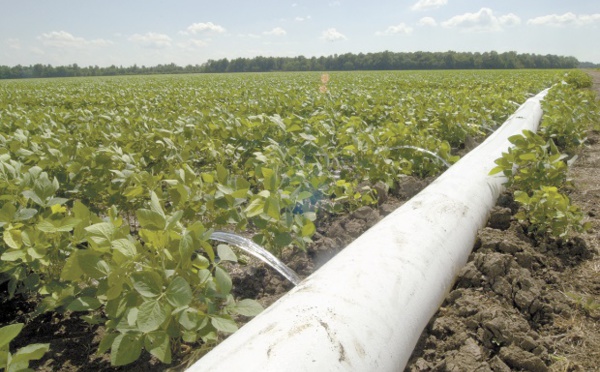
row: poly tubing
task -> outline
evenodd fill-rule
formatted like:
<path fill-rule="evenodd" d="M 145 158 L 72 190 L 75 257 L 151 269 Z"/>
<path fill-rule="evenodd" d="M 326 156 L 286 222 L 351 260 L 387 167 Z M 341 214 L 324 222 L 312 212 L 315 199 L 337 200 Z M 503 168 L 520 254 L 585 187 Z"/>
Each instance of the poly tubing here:
<path fill-rule="evenodd" d="M 301 371 L 402 371 L 406 364 L 423 330 L 451 288 L 458 272 L 466 263 L 479 229 L 484 227 L 506 179 L 502 174 L 488 175 L 498 159 L 511 145 L 507 138 L 526 129 L 536 131 L 542 115 L 540 102 L 547 93 L 547 89 L 523 104 L 500 128 L 413 198 L 368 230 L 322 267 L 189 368 L 190 372 L 211 371 L 260 371 L 264 372 Z"/>

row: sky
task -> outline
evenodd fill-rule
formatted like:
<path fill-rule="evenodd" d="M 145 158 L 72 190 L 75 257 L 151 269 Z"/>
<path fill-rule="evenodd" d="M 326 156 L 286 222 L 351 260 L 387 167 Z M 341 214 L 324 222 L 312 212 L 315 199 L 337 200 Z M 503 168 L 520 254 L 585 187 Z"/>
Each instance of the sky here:
<path fill-rule="evenodd" d="M 36 64 L 97 66 L 153 66 L 158 64 L 197 65 L 212 59 L 264 56 L 292 57 L 301 55 L 308 57 L 348 53 L 436 51 L 483 52 L 488 51 L 551 54 L 576 57 L 580 61 L 600 63 L 600 0 L 346 0 L 247 0 L 243 1 L 217 0 L 208 1 L 200 0 L 0 0 L 0 65 L 29 65 Z"/>

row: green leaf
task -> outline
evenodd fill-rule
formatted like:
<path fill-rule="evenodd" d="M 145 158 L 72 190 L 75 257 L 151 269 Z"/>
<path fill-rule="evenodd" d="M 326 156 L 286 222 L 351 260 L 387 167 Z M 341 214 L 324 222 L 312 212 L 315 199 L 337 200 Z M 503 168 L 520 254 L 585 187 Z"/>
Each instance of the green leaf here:
<path fill-rule="evenodd" d="M 69 232 L 73 230 L 73 228 L 82 222 L 81 220 L 76 218 L 71 217 L 68 217 L 61 219 L 58 227 L 58 231 L 63 232 Z"/>
<path fill-rule="evenodd" d="M 285 247 L 292 243 L 293 239 L 290 233 L 285 232 L 283 233 L 277 233 L 275 234 L 275 238 L 274 240 L 277 247 Z"/>
<path fill-rule="evenodd" d="M 54 197 L 56 198 L 51 198 L 46 204 L 48 207 L 56 205 L 63 205 L 70 199 Z"/>
<path fill-rule="evenodd" d="M 255 316 L 264 310 L 261 304 L 254 300 L 250 299 L 243 299 L 237 303 L 233 309 L 238 314 L 246 316 Z"/>
<path fill-rule="evenodd" d="M 274 192 L 277 190 L 278 186 L 278 178 L 274 171 L 271 169 L 266 168 L 262 168 L 261 171 L 264 177 L 263 183 L 265 190 L 270 190 L 268 191 Z"/>
<path fill-rule="evenodd" d="M 61 219 L 47 219 L 40 222 L 35 226 L 41 231 L 50 233 L 59 232 L 68 232 L 72 231 L 74 227 L 81 223 L 82 220 L 71 217 L 66 217 Z"/>
<path fill-rule="evenodd" d="M 208 317 L 196 309 L 188 308 L 181 312 L 178 321 L 186 330 L 195 330 L 202 328 L 208 324 Z"/>
<path fill-rule="evenodd" d="M 156 331 L 158 332 L 153 332 L 146 335 L 144 343 L 145 348 L 153 355 L 158 358 L 162 362 L 168 364 L 172 362 L 172 357 L 170 343 L 170 339 L 166 332 L 162 331 Z"/>
<path fill-rule="evenodd" d="M 214 274 L 217 286 L 218 291 L 223 295 L 229 294 L 232 288 L 232 281 L 230 277 L 225 270 L 217 266 Z"/>
<path fill-rule="evenodd" d="M 239 189 L 235 191 L 231 194 L 232 197 L 237 198 L 245 198 L 248 194 L 249 189 L 247 188 L 242 188 L 244 189 Z"/>
<path fill-rule="evenodd" d="M 5 223 L 10 223 L 14 218 L 14 216 L 17 210 L 15 206 L 11 203 L 5 203 L 1 209 L 0 210 L 0 221 L 4 222 Z M 35 209 L 31 209 L 33 210 L 37 212 Z"/>
<path fill-rule="evenodd" d="M 297 199 L 299 201 L 309 198 L 313 196 L 313 193 L 307 191 L 303 191 L 299 193 Z"/>
<path fill-rule="evenodd" d="M 214 178 L 211 174 L 207 173 L 201 173 L 201 177 L 204 182 L 209 183 L 214 183 Z"/>
<path fill-rule="evenodd" d="M 60 277 L 62 280 L 75 281 L 81 278 L 84 273 L 79 264 L 79 258 L 78 256 L 80 251 L 74 251 L 65 261 L 65 263 L 61 271 Z"/>
<path fill-rule="evenodd" d="M 80 297 L 71 302 L 67 307 L 67 310 L 74 311 L 90 311 L 98 309 L 102 304 L 97 298 L 91 297 Z"/>
<path fill-rule="evenodd" d="M 58 231 L 55 225 L 49 220 L 42 220 L 44 221 L 40 221 L 36 226 L 37 229 L 41 231 L 50 233 Z"/>
<path fill-rule="evenodd" d="M 152 210 L 142 209 L 138 209 L 136 212 L 137 219 L 142 227 L 151 230 L 163 230 L 166 226 L 166 219 L 164 215 Z"/>
<path fill-rule="evenodd" d="M 188 232 L 184 233 L 179 243 L 179 253 L 182 260 L 189 260 L 194 250 L 193 238 Z"/>
<path fill-rule="evenodd" d="M 111 241 L 116 231 L 115 227 L 112 223 L 106 222 L 100 222 L 102 223 L 97 223 L 87 227 L 85 229 L 91 237 L 101 238 L 97 240 Z"/>
<path fill-rule="evenodd" d="M 8 371 L 21 371 L 26 369 L 29 365 L 29 361 L 34 360 L 38 360 L 42 358 L 45 353 L 49 351 L 50 343 L 44 344 L 31 344 L 23 347 L 19 349 L 16 353 L 12 355 L 11 366 Z"/>
<path fill-rule="evenodd" d="M 519 140 L 521 140 L 525 137 L 520 134 L 516 134 L 509 137 L 508 140 L 513 144 L 514 144 Z"/>
<path fill-rule="evenodd" d="M 277 198 L 273 197 L 269 197 L 265 202 L 264 211 L 268 216 L 276 220 L 280 220 L 280 206 L 279 201 Z"/>
<path fill-rule="evenodd" d="M 261 214 L 265 208 L 265 203 L 264 199 L 260 198 L 254 198 L 248 206 L 244 211 L 246 215 L 248 218 L 256 216 Z"/>
<path fill-rule="evenodd" d="M 224 261 L 237 262 L 237 257 L 233 251 L 229 246 L 230 245 L 223 244 L 219 244 L 217 247 L 217 252 L 220 259 L 220 260 Z"/>
<path fill-rule="evenodd" d="M 104 335 L 104 336 L 100 342 L 97 351 L 97 355 L 99 355 L 103 354 L 111 348 L 111 346 L 115 339 L 118 335 L 117 333 L 109 333 Z"/>
<path fill-rule="evenodd" d="M 123 193 L 124 196 L 129 199 L 132 199 L 144 194 L 144 189 L 142 186 L 138 185 L 133 187 L 128 187 Z"/>
<path fill-rule="evenodd" d="M 201 284 L 205 284 L 206 282 L 212 278 L 212 276 L 211 272 L 207 269 L 202 269 L 198 271 L 198 277 Z"/>
<path fill-rule="evenodd" d="M 121 330 L 122 329 L 130 329 L 134 326 L 136 325 L 138 317 L 139 312 L 139 308 L 135 307 L 131 308 L 127 314 L 126 323 L 125 327 L 118 326 L 117 329 Z"/>
<path fill-rule="evenodd" d="M 177 211 L 167 218 L 166 223 L 166 228 L 164 229 L 169 230 L 176 226 L 176 224 L 180 221 L 183 216 L 183 211 Z"/>
<path fill-rule="evenodd" d="M 529 199 L 530 199 L 526 192 L 519 191 L 515 191 L 514 194 L 514 200 L 520 203 L 525 205 L 529 203 Z"/>
<path fill-rule="evenodd" d="M 16 212 L 13 218 L 16 221 L 23 221 L 28 220 L 34 217 L 38 212 L 36 209 L 26 208 L 22 209 L 21 209 Z"/>
<path fill-rule="evenodd" d="M 31 200 L 36 204 L 43 207 L 46 207 L 46 203 L 32 190 L 26 190 L 22 192 L 22 195 Z"/>
<path fill-rule="evenodd" d="M 151 210 L 156 213 L 163 217 L 163 219 L 165 218 L 165 214 L 162 208 L 162 206 L 158 197 L 154 191 L 152 191 L 151 194 L 151 202 L 150 207 L 151 205 Z"/>
<path fill-rule="evenodd" d="M 316 231 L 316 228 L 313 222 L 309 221 L 305 221 L 301 231 L 301 236 L 304 237 L 309 237 L 313 235 Z"/>
<path fill-rule="evenodd" d="M 222 165 L 221 164 L 217 164 L 216 167 L 217 178 L 218 182 L 222 184 L 226 184 L 229 174 L 228 170 Z"/>
<path fill-rule="evenodd" d="M 491 169 L 488 175 L 494 175 L 503 171 L 504 169 L 504 167 L 502 166 L 497 166 Z"/>
<path fill-rule="evenodd" d="M 16 323 L 0 328 L 0 349 L 1 349 L 10 343 L 21 331 L 24 325 L 23 323 Z"/>
<path fill-rule="evenodd" d="M 192 301 L 193 297 L 192 291 L 190 286 L 188 282 L 182 277 L 176 277 L 169 284 L 166 291 L 166 298 L 169 303 L 176 308 L 188 305 Z"/>
<path fill-rule="evenodd" d="M 138 359 L 141 354 L 142 348 L 142 343 L 139 337 L 129 333 L 127 334 L 119 334 L 114 340 L 111 347 L 111 366 L 121 366 L 129 364 Z"/>
<path fill-rule="evenodd" d="M 211 318 L 211 324 L 219 331 L 226 333 L 231 333 L 236 332 L 238 328 L 236 323 L 231 319 L 223 316 L 214 316 L 212 317 Z"/>
<path fill-rule="evenodd" d="M 3 239 L 7 246 L 13 249 L 19 249 L 22 245 L 23 243 L 21 237 L 21 231 L 19 230 L 5 230 L 3 234 Z"/>
<path fill-rule="evenodd" d="M 72 210 L 75 217 L 82 220 L 83 221 L 87 221 L 91 219 L 92 215 L 88 208 L 82 203 L 79 201 L 74 201 Z"/>
<path fill-rule="evenodd" d="M 220 184 L 216 184 L 217 188 L 222 194 L 227 195 L 231 195 L 234 191 L 231 187 L 224 185 Z"/>
<path fill-rule="evenodd" d="M 1 260 L 11 262 L 17 261 L 19 259 L 24 259 L 26 255 L 26 252 L 22 250 L 17 250 L 13 251 L 8 251 L 3 253 L 0 257 Z"/>
<path fill-rule="evenodd" d="M 132 258 L 136 256 L 137 252 L 137 250 L 135 244 L 128 239 L 124 238 L 120 239 L 118 239 L 111 242 L 111 247 L 116 250 L 118 251 L 125 256 L 129 258 Z"/>
<path fill-rule="evenodd" d="M 171 310 L 167 304 L 162 303 L 158 300 L 150 300 L 143 303 L 139 308 L 137 316 L 137 325 L 140 331 L 146 333 L 157 330 L 166 320 Z"/>
<path fill-rule="evenodd" d="M 519 155 L 520 160 L 526 160 L 528 161 L 537 159 L 536 158 L 536 154 L 532 153 L 528 153 Z"/>
<path fill-rule="evenodd" d="M 95 279 L 100 279 L 107 276 L 111 270 L 109 265 L 97 254 L 91 251 L 81 251 L 77 256 L 79 266 L 85 275 Z"/>
<path fill-rule="evenodd" d="M 143 296 L 151 298 L 160 295 L 162 291 L 162 286 L 163 284 L 162 279 L 158 273 L 154 272 L 146 271 L 136 272 L 131 275 L 132 280 L 135 290 Z"/>
<path fill-rule="evenodd" d="M 201 255 L 196 255 L 193 260 L 192 263 L 196 268 L 201 269 L 207 269 L 210 265 L 210 261 L 205 257 Z"/>

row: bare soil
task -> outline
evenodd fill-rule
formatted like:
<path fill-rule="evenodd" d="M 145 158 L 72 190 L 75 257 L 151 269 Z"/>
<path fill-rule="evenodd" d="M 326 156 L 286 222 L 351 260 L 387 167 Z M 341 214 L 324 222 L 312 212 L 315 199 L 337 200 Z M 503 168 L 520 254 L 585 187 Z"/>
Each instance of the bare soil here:
<path fill-rule="evenodd" d="M 588 144 L 570 171 L 575 187 L 569 196 L 584 210 L 593 226 L 593 231 L 569 242 L 547 240 L 538 244 L 525 234 L 521 226 L 512 217 L 517 208 L 508 194 L 501 197 L 486 228 L 481 230 L 468 264 L 462 269 L 454 287 L 423 333 L 406 371 L 600 371 L 600 187 L 600 134 L 591 132 Z M 50 343 L 50 352 L 30 366 L 37 371 L 155 371 L 181 370 L 187 362 L 200 356 L 194 351 L 198 345 L 181 345 L 181 358 L 167 367 L 145 352 L 136 363 L 120 368 L 111 368 L 109 355 L 96 355 L 96 350 L 104 331 L 102 327 L 89 325 L 73 313 L 61 314 L 49 313 L 33 317 L 36 300 L 19 297 L 8 301 L 5 288 L 0 288 L 0 325 L 23 321 L 27 326 L 11 346 L 13 350 L 31 343 Z M 382 191 L 378 206 L 361 208 L 344 216 L 322 216 L 313 243 L 306 252 L 284 252 L 283 260 L 302 277 L 310 275 L 353 240 L 426 186 L 430 180 L 403 177 L 393 195 Z M 235 295 L 241 298 L 255 298 L 266 307 L 290 290 L 292 285 L 268 267 L 250 259 L 249 264 L 235 267 L 232 274 Z M 594 72 L 595 89 L 600 92 L 600 72 Z"/>

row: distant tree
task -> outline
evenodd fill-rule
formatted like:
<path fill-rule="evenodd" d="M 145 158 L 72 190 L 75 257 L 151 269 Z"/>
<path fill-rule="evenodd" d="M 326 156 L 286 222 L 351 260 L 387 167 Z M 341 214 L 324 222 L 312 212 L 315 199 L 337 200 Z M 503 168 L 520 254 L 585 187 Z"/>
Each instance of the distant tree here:
<path fill-rule="evenodd" d="M 186 65 L 184 68 L 173 63 L 148 67 L 135 65 L 128 67 L 112 65 L 108 67 L 91 66 L 81 67 L 75 63 L 67 66 L 56 66 L 37 64 L 29 66 L 0 66 L 0 79 L 84 76 L 103 76 L 145 74 L 206 73 L 241 72 L 351 70 L 398 70 L 421 69 L 502 69 L 533 68 L 561 68 L 600 67 L 590 62 L 580 63 L 576 58 L 553 55 L 519 54 L 513 51 L 501 53 L 494 51 L 482 53 L 457 52 L 453 51 L 439 52 L 392 52 L 387 50 L 379 53 L 355 54 L 349 53 L 307 58 L 301 55 L 296 57 L 264 57 L 244 58 L 209 60 L 201 65 Z"/>

